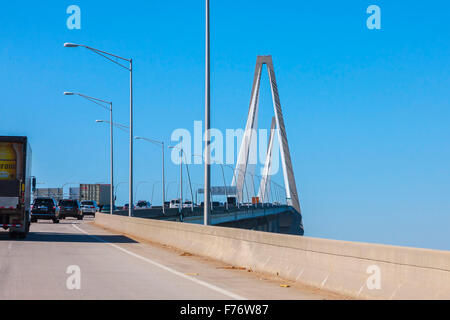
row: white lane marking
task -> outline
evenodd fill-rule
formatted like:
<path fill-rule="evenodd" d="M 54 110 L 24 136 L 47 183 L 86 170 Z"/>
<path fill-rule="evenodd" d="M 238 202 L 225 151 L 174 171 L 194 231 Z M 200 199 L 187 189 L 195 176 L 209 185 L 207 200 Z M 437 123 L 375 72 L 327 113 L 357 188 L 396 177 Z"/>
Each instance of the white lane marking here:
<path fill-rule="evenodd" d="M 125 249 L 112 243 L 110 243 L 94 235 L 92 235 L 78 227 L 76 224 L 72 224 L 73 227 L 85 234 L 97 240 L 113 247 L 127 254 L 151 264 L 171 273 L 183 278 L 191 281 L 203 286 L 227 296 L 233 299 L 240 300 L 248 300 L 243 297 L 211 284 L 184 274 L 166 266 L 152 260 L 139 255 Z"/>

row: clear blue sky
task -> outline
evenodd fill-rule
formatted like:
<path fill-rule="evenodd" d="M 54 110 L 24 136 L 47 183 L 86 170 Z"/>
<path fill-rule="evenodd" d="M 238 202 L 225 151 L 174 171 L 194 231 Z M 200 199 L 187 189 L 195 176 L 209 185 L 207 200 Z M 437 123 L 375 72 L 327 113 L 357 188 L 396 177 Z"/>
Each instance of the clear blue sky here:
<path fill-rule="evenodd" d="M 448 1 L 255 1 L 212 1 L 211 6 L 212 36 L 212 125 L 220 129 L 244 127 L 249 100 L 256 55 L 269 54 L 273 56 L 307 236 L 444 249 L 450 250 L 450 44 L 450 5 Z M 108 127 L 93 121 L 109 117 L 106 111 L 78 97 L 64 97 L 62 91 L 76 91 L 113 101 L 116 108 L 115 121 L 128 124 L 128 73 L 86 50 L 63 48 L 63 42 L 78 42 L 133 58 L 135 65 L 135 134 L 169 141 L 171 132 L 178 127 L 192 130 L 194 120 L 203 120 L 204 88 L 204 1 L 129 1 L 120 5 L 110 1 L 46 1 L 4 2 L 0 11 L 0 111 L 0 135 L 28 135 L 33 149 L 33 172 L 46 187 L 60 186 L 67 182 L 107 182 L 109 178 Z M 152 181 L 140 186 L 137 197 L 149 199 L 153 182 L 160 180 L 160 153 L 157 147 L 136 141 L 135 181 Z M 128 153 L 127 134 L 116 130 L 116 182 L 127 181 Z M 267 75 L 263 75 L 260 124 L 268 128 L 272 112 Z M 372 4 L 380 6 L 382 14 L 381 30 L 368 30 L 366 8 Z M 81 30 L 68 30 L 66 9 L 71 3 L 81 7 Z M 168 164 L 167 181 L 178 181 L 178 169 L 172 164 Z M 203 180 L 202 166 L 192 166 L 192 180 L 199 183 Z M 118 190 L 118 203 L 127 202 L 127 186 L 123 183 Z M 221 184 L 219 168 L 213 168 L 214 184 Z M 170 186 L 169 197 L 175 197 L 176 182 Z M 155 203 L 160 194 L 155 190 Z"/>

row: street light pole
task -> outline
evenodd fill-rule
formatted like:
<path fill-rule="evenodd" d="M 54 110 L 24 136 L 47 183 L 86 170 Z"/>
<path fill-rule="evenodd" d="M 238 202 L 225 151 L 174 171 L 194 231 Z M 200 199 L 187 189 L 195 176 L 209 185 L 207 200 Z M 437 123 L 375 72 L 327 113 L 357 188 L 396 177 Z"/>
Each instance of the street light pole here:
<path fill-rule="evenodd" d="M 113 110 L 112 103 L 111 101 L 110 108 L 110 159 L 110 180 L 111 178 L 110 185 L 110 214 L 113 214 L 114 210 L 115 201 L 114 196 L 114 171 L 113 150 Z"/>
<path fill-rule="evenodd" d="M 77 95 L 90 101 L 97 104 L 106 109 L 110 112 L 110 169 L 110 214 L 113 214 L 114 208 L 114 172 L 113 149 L 113 104 L 111 101 L 107 101 L 100 99 L 88 96 L 80 93 L 68 92 L 64 92 L 64 95 Z M 105 104 L 109 104 L 109 108 L 106 108 Z"/>
<path fill-rule="evenodd" d="M 164 156 L 165 150 L 165 146 L 164 141 L 160 141 L 146 138 L 142 137 L 135 137 L 135 139 L 139 140 L 143 140 L 156 144 L 160 144 L 162 147 L 162 211 L 164 215 L 165 213 L 165 205 L 164 207 L 165 201 L 165 154 Z"/>
<path fill-rule="evenodd" d="M 183 148 L 181 147 L 170 146 L 167 148 L 172 149 L 178 149 L 180 152 L 180 192 L 180 199 L 179 208 L 180 218 L 182 214 L 182 208 L 183 202 L 182 204 L 183 194 L 183 186 L 182 188 L 183 182 L 183 176 L 182 172 L 183 160 Z"/>
<path fill-rule="evenodd" d="M 165 162 L 164 155 L 165 151 L 164 146 L 164 142 L 162 142 L 162 211 L 164 215 L 165 213 Z"/>
<path fill-rule="evenodd" d="M 181 154 L 180 163 L 180 184 L 181 204 L 182 202 L 183 197 L 182 178 L 182 168 L 183 158 L 184 156 L 186 168 L 191 196 L 191 210 L 193 213 L 194 209 L 194 201 L 193 197 L 192 186 L 190 177 L 189 168 L 187 163 L 187 159 L 185 155 L 185 153 L 183 153 L 183 148 L 181 147 L 173 146 L 169 146 L 170 149 L 179 149 Z"/>
<path fill-rule="evenodd" d="M 183 162 L 182 164 L 183 154 L 183 150 L 181 147 L 180 152 L 181 152 L 180 167 L 180 197 L 179 210 L 180 216 L 182 215 L 183 197 L 183 179 L 182 168 Z"/>
<path fill-rule="evenodd" d="M 129 216 L 131 217 L 133 213 L 134 204 L 133 203 L 133 78 L 132 59 L 129 60 L 130 68 L 129 66 L 130 76 L 130 115 L 129 150 L 129 203 Z"/>
<path fill-rule="evenodd" d="M 210 223 L 209 219 L 210 219 L 211 206 L 210 201 L 210 172 L 211 174 L 210 165 L 210 24 L 210 17 L 209 10 L 210 12 L 209 0 L 206 0 L 206 23 L 205 56 L 205 146 L 204 183 L 204 225 L 209 225 Z"/>
<path fill-rule="evenodd" d="M 132 59 L 128 59 L 117 55 L 112 54 L 108 52 L 93 48 L 85 45 L 72 43 L 64 43 L 64 47 L 72 48 L 79 47 L 83 47 L 97 54 L 118 65 L 130 72 L 130 137 L 129 141 L 130 147 L 129 180 L 129 216 L 132 216 L 133 210 L 133 79 L 132 74 L 133 72 Z M 130 66 L 127 66 L 113 59 L 113 58 L 128 62 Z"/>

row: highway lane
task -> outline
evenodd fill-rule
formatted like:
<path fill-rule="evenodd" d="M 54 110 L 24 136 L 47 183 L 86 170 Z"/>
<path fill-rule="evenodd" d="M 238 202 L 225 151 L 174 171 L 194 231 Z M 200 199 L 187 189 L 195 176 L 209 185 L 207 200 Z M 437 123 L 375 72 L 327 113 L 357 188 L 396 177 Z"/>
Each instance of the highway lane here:
<path fill-rule="evenodd" d="M 0 299 L 191 299 L 195 300 L 216 299 L 331 299 L 343 297 L 301 286 L 245 270 L 235 269 L 222 263 L 195 256 L 157 244 L 142 242 L 104 230 L 90 223 L 89 219 L 82 221 L 67 219 L 58 224 L 42 221 L 32 224 L 30 233 L 26 240 L 10 240 L 6 232 L 0 232 Z M 74 273 L 66 273 L 79 267 L 81 289 L 69 289 L 67 285 L 68 278 L 73 279 Z M 287 283 L 291 287 L 283 287 Z"/>

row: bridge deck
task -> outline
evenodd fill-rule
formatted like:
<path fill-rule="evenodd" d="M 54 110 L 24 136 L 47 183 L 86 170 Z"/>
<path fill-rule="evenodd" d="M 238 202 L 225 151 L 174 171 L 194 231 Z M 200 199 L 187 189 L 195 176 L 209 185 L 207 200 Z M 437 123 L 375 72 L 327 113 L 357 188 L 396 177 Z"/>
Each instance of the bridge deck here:
<path fill-rule="evenodd" d="M 323 299 L 338 297 L 327 293 L 293 284 L 289 288 L 279 287 L 284 281 L 244 270 L 234 269 L 222 263 L 186 254 L 155 244 L 146 243 L 104 230 L 86 221 L 67 219 L 58 224 L 42 221 L 32 225 L 29 237 L 22 241 L 10 241 L 6 232 L 0 232 L 0 300 L 5 299 L 231 299 L 240 297 L 250 299 Z M 69 290 L 66 285 L 67 280 L 70 275 L 66 273 L 68 266 L 79 266 L 81 273 L 81 290 Z"/>

